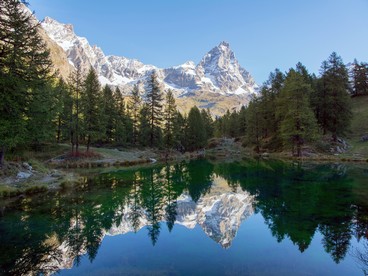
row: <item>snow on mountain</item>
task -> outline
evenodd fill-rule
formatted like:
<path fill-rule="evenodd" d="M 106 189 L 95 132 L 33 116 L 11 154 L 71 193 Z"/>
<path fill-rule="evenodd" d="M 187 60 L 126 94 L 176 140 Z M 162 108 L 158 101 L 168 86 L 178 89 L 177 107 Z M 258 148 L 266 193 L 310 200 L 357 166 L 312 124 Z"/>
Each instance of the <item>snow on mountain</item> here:
<path fill-rule="evenodd" d="M 148 78 L 154 71 L 157 72 L 159 79 L 165 89 L 173 89 L 175 97 L 192 97 L 199 91 L 206 93 L 215 93 L 227 96 L 236 95 L 245 97 L 240 102 L 246 103 L 249 99 L 250 95 L 257 92 L 258 87 L 248 71 L 240 66 L 232 50 L 227 42 L 222 42 L 207 53 L 197 65 L 193 61 L 189 61 L 181 65 L 163 69 L 158 68 L 152 65 L 147 65 L 137 60 L 118 56 L 106 56 L 100 47 L 90 45 L 87 39 L 76 35 L 71 24 L 63 24 L 47 16 L 43 21 L 41 25 L 51 39 L 57 43 L 66 53 L 70 64 L 75 67 L 80 66 L 82 73 L 86 73 L 92 66 L 96 71 L 103 86 L 104 85 L 118 86 L 125 91 L 129 91 L 131 85 L 138 83 L 145 83 Z M 238 103 L 239 98 L 235 99 Z"/>
<path fill-rule="evenodd" d="M 227 42 L 221 42 L 218 46 L 214 48 L 206 54 L 196 68 L 198 74 L 201 78 L 202 83 L 206 83 L 211 82 L 215 89 L 224 93 L 237 94 L 254 93 L 257 88 L 254 80 L 246 70 L 239 65 L 234 53 Z"/>

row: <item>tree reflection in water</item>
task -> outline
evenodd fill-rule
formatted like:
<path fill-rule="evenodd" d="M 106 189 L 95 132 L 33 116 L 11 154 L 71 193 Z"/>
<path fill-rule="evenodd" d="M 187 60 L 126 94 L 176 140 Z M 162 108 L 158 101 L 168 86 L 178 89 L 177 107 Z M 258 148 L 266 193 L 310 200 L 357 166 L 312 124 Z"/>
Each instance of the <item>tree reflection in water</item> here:
<path fill-rule="evenodd" d="M 366 240 L 363 245 L 363 249 L 354 249 L 356 250 L 352 252 L 352 256 L 355 258 L 357 263 L 362 270 L 364 274 L 364 275 L 368 275 L 368 241 Z"/>
<path fill-rule="evenodd" d="M 307 250 L 311 243 L 316 232 L 322 233 L 323 238 L 322 243 L 325 250 L 337 264 L 344 259 L 349 249 L 352 236 L 362 239 L 367 250 L 368 204 L 361 192 L 357 192 L 363 181 L 357 173 L 350 175 L 349 171 L 357 171 L 340 165 L 286 164 L 282 162 L 249 160 L 232 163 L 214 163 L 204 160 L 199 160 L 169 165 L 143 168 L 138 170 L 119 170 L 87 177 L 77 191 L 65 191 L 36 198 L 24 198 L 12 203 L 3 210 L 0 219 L 0 274 L 47 274 L 61 269 L 79 265 L 81 256 L 86 254 L 91 262 L 97 257 L 98 250 L 104 236 L 136 232 L 145 227 L 154 246 L 158 242 L 163 221 L 170 232 L 174 226 L 177 222 L 189 228 L 199 225 L 209 237 L 225 248 L 229 248 L 241 223 L 255 212 L 261 214 L 272 234 L 279 243 L 288 238 L 297 246 L 300 252 Z M 355 253 L 367 273 L 367 251 Z"/>

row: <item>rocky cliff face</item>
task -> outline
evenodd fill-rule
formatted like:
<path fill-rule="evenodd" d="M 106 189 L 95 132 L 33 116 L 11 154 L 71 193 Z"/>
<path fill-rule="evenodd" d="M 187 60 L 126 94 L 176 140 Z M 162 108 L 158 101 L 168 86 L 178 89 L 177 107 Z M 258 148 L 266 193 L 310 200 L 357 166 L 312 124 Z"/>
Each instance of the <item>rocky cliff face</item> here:
<path fill-rule="evenodd" d="M 46 17 L 41 24 L 49 39 L 62 48 L 70 64 L 76 68 L 78 65 L 85 74 L 91 67 L 95 69 L 102 85 L 119 86 L 125 93 L 129 93 L 133 84 L 140 83 L 144 85 L 149 76 L 155 71 L 158 75 L 164 90 L 173 89 L 175 97 L 183 99 L 178 102 L 183 112 L 195 104 L 201 108 L 211 107 L 213 113 L 218 115 L 224 113 L 227 109 L 237 108 L 248 103 L 251 95 L 257 92 L 258 87 L 248 71 L 241 67 L 227 42 L 222 42 L 207 53 L 197 65 L 192 60 L 181 65 L 162 69 L 152 65 L 147 65 L 137 60 L 118 56 L 106 56 L 98 46 L 91 46 L 86 38 L 76 35 L 72 25 L 60 23 L 50 17 Z M 60 54 L 53 53 L 54 57 Z"/>

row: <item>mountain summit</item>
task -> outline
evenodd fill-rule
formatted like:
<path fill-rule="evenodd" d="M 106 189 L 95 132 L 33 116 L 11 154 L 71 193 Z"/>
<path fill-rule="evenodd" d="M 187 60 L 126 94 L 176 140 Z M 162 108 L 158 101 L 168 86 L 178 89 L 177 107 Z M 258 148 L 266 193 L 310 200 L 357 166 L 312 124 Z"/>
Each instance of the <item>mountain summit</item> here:
<path fill-rule="evenodd" d="M 198 66 L 199 70 L 203 72 L 205 77 L 209 78 L 215 87 L 226 93 L 242 94 L 247 93 L 254 93 L 256 88 L 257 88 L 255 82 L 249 73 L 239 65 L 234 53 L 230 48 L 229 43 L 225 42 L 221 42 L 218 46 L 209 51 L 202 59 Z"/>
<path fill-rule="evenodd" d="M 180 65 L 164 69 L 151 65 L 147 65 L 137 60 L 119 56 L 106 56 L 98 46 L 91 46 L 86 38 L 75 35 L 72 24 L 63 24 L 47 16 L 41 24 L 47 35 L 65 51 L 69 62 L 72 66 L 81 68 L 82 73 L 86 73 L 91 66 L 96 70 L 100 81 L 103 85 L 119 86 L 125 93 L 129 93 L 133 84 L 144 84 L 149 77 L 155 70 L 164 89 L 173 89 L 176 97 L 182 99 L 188 107 L 195 104 L 202 108 L 209 107 L 216 109 L 214 114 L 224 113 L 226 109 L 237 108 L 248 103 L 251 94 L 256 93 L 259 88 L 247 70 L 241 68 L 228 42 L 222 42 L 207 53 L 197 65 L 192 60 Z"/>

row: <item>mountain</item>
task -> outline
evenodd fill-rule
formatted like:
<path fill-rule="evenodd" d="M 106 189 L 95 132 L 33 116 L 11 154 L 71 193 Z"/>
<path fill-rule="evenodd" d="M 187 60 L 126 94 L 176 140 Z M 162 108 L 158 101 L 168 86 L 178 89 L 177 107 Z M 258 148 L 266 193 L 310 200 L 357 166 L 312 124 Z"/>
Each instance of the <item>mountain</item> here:
<path fill-rule="evenodd" d="M 251 95 L 257 92 L 258 87 L 248 71 L 241 67 L 227 42 L 222 42 L 207 53 L 198 64 L 189 61 L 181 65 L 168 68 L 159 68 L 153 65 L 147 65 L 135 59 L 112 55 L 106 56 L 102 49 L 96 46 L 91 46 L 86 38 L 76 35 L 72 24 L 63 24 L 47 16 L 41 23 L 42 28 L 52 41 L 62 48 L 66 55 L 69 63 L 75 68 L 79 66 L 84 74 L 92 67 L 96 70 L 102 85 L 118 86 L 128 95 L 133 84 L 139 84 L 143 88 L 149 76 L 155 71 L 164 90 L 173 89 L 175 95 L 178 99 L 178 105 L 183 111 L 187 111 L 194 104 L 202 108 L 210 107 L 214 114 L 223 114 L 227 109 L 237 108 L 248 103 Z"/>
<path fill-rule="evenodd" d="M 68 57 L 66 53 L 62 47 L 61 47 L 52 39 L 50 37 L 43 28 L 42 26 L 38 26 L 38 32 L 40 36 L 44 41 L 47 47 L 50 51 L 50 58 L 55 68 L 53 70 L 58 71 L 59 75 L 65 79 L 67 79 L 72 71 L 74 70 L 74 66 L 68 61 Z M 23 11 L 31 15 L 32 24 L 37 25 L 39 22 L 30 9 L 26 5 L 22 4 L 21 7 Z"/>

